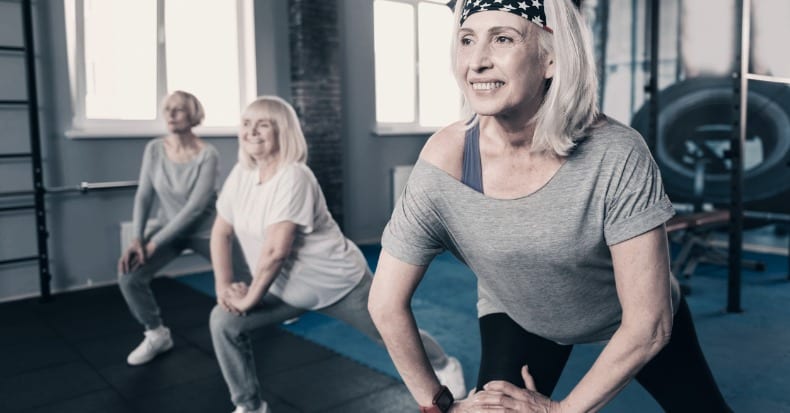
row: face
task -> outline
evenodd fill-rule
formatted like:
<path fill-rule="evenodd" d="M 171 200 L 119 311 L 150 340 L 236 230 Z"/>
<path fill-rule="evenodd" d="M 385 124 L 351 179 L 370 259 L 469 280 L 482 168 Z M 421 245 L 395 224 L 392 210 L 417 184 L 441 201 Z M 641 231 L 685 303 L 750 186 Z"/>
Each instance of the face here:
<path fill-rule="evenodd" d="M 183 98 L 178 95 L 172 95 L 166 102 L 162 112 L 167 125 L 168 130 L 172 133 L 180 133 L 189 132 L 192 128 L 186 103 Z"/>
<path fill-rule="evenodd" d="M 472 14 L 464 23 L 457 34 L 455 75 L 461 90 L 475 113 L 491 116 L 524 115 L 531 117 L 538 109 L 542 100 L 546 80 L 553 76 L 553 63 L 549 56 L 541 57 L 539 52 L 538 35 L 539 27 L 519 16 L 504 11 L 485 11 Z"/>
<path fill-rule="evenodd" d="M 249 109 L 243 114 L 239 134 L 240 144 L 245 152 L 254 159 L 258 160 L 272 158 L 279 154 L 279 147 L 275 129 L 270 117 L 258 110 Z"/>

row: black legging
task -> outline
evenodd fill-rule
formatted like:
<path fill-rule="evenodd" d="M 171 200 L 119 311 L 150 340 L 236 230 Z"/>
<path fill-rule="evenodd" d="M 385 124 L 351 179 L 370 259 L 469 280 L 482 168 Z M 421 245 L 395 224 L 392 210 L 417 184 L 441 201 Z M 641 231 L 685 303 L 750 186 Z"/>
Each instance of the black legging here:
<path fill-rule="evenodd" d="M 686 301 L 682 298 L 673 322 L 673 329 L 670 341 L 636 376 L 636 380 L 652 395 L 666 412 L 703 412 L 720 413 L 731 412 L 714 380 L 698 342 L 690 312 Z M 520 368 L 526 364 L 539 392 L 547 396 L 551 395 L 572 350 L 572 345 L 560 345 L 526 331 L 503 312 L 484 316 L 479 319 L 482 349 L 480 369 L 477 385 L 478 390 L 491 380 L 503 380 L 524 387 Z"/>

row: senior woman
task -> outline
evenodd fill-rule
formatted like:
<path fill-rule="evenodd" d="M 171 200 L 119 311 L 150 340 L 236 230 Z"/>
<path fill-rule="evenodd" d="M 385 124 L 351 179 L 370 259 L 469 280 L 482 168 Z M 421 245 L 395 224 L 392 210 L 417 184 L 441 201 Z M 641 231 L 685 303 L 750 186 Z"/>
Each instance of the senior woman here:
<path fill-rule="evenodd" d="M 244 110 L 239 134 L 239 161 L 226 180 L 217 202 L 218 215 L 212 230 L 211 245 L 218 305 L 211 312 L 210 325 L 214 349 L 237 412 L 269 412 L 268 404 L 262 400 L 248 331 L 292 318 L 306 311 L 314 310 L 345 322 L 377 342 L 383 344 L 366 308 L 372 274 L 359 248 L 344 236 L 330 214 L 316 178 L 306 164 L 307 147 L 296 113 L 288 103 L 277 97 L 269 96 L 257 99 Z M 442 380 L 459 394 L 464 394 L 463 374 L 458 360 L 447 356 L 435 340 L 423 332 L 418 332 L 428 354 L 426 359 Z M 231 240 L 235 233 L 254 277 L 251 283 L 235 282 L 230 264 Z"/>
<path fill-rule="evenodd" d="M 598 113 L 594 62 L 582 18 L 568 0 L 493 1 L 458 1 L 454 45 L 454 74 L 474 117 L 439 130 L 426 144 L 381 240 L 383 248 L 371 291 L 369 310 L 405 383 L 424 412 L 597 412 L 635 377 L 668 412 L 729 412 L 698 345 L 690 313 L 669 270 L 665 221 L 675 213 L 662 187 L 660 174 L 642 138 L 635 131 Z M 476 392 L 461 402 L 455 402 L 426 365 L 409 302 L 433 256 L 447 249 L 468 265 L 478 278 L 478 305 L 482 355 Z M 575 343 L 607 342 L 596 361 L 563 401 L 549 398 Z"/>
<path fill-rule="evenodd" d="M 145 147 L 133 212 L 134 239 L 119 259 L 118 266 L 120 288 L 132 314 L 145 328 L 144 341 L 126 357 L 129 365 L 138 365 L 147 363 L 159 354 L 172 348 L 173 342 L 170 331 L 163 323 L 158 305 L 150 288 L 150 283 L 156 273 L 186 249 L 190 249 L 210 259 L 209 236 L 215 213 L 216 183 L 218 168 L 218 152 L 212 145 L 199 138 L 192 130 L 201 123 L 204 117 L 204 107 L 194 95 L 183 91 L 176 91 L 163 98 L 161 108 L 168 132 L 166 136 L 152 140 Z M 156 227 L 145 229 L 148 218 L 155 201 L 159 206 Z"/>

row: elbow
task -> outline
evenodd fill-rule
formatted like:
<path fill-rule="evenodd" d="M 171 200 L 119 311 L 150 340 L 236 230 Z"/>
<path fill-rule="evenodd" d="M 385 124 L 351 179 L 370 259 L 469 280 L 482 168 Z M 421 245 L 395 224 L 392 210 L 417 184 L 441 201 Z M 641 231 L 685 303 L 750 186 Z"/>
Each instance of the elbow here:
<path fill-rule="evenodd" d="M 652 324 L 651 328 L 643 333 L 643 338 L 642 342 L 646 357 L 646 362 L 654 357 L 665 347 L 669 344 L 672 333 L 672 318 L 671 315 L 667 317 L 664 317 Z"/>
<path fill-rule="evenodd" d="M 371 289 L 368 302 L 368 311 L 375 326 L 382 334 L 391 327 L 396 324 L 398 319 L 408 312 L 408 309 L 398 303 L 391 296 L 376 294 L 375 290 Z"/>
<path fill-rule="evenodd" d="M 261 255 L 260 260 L 258 271 L 265 271 L 269 269 L 279 270 L 286 260 L 290 254 L 290 250 L 285 249 L 281 248 L 269 248 Z"/>

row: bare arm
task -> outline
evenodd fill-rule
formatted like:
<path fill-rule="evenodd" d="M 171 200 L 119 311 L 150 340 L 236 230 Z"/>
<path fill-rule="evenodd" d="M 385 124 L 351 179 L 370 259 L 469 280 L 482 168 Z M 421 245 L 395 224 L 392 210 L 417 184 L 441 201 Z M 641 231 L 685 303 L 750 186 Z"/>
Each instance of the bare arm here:
<path fill-rule="evenodd" d="M 291 252 L 296 233 L 296 224 L 289 221 L 282 221 L 268 226 L 265 230 L 265 239 L 262 251 L 255 269 L 253 280 L 245 295 L 232 298 L 230 303 L 241 312 L 245 312 L 253 307 L 261 300 L 280 271 L 283 264 Z"/>
<path fill-rule="evenodd" d="M 596 412 L 612 399 L 631 381 L 641 368 L 667 344 L 671 335 L 673 314 L 670 290 L 670 275 L 666 232 L 663 225 L 644 234 L 610 247 L 613 263 L 618 295 L 622 308 L 622 320 L 621 325 L 587 373 L 566 398 L 560 404 L 563 412 Z"/>
<path fill-rule="evenodd" d="M 434 396 L 439 390 L 441 386 L 432 369 L 420 338 L 418 329 L 410 306 L 411 298 L 427 267 L 412 265 L 399 260 L 386 252 L 382 251 L 370 291 L 368 307 L 372 318 L 384 341 L 391 357 L 405 384 L 419 405 L 430 406 Z"/>
<path fill-rule="evenodd" d="M 476 395 L 474 404 L 479 412 L 498 412 L 504 410 L 518 412 L 546 411 L 555 412 L 595 412 L 601 409 L 629 383 L 643 366 L 657 354 L 669 341 L 672 327 L 672 309 L 666 234 L 663 225 L 644 234 L 610 247 L 613 260 L 618 296 L 622 307 L 622 323 L 590 369 L 565 399 L 558 403 L 550 400 L 537 392 L 527 369 L 521 370 L 527 390 L 503 381 L 493 381 L 484 386 L 485 391 Z"/>

